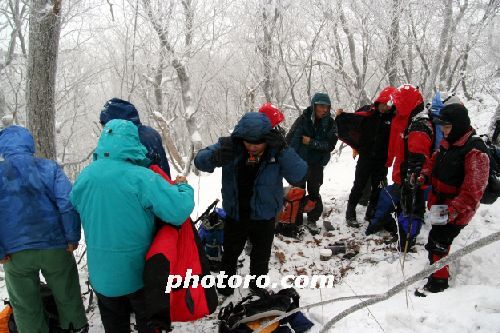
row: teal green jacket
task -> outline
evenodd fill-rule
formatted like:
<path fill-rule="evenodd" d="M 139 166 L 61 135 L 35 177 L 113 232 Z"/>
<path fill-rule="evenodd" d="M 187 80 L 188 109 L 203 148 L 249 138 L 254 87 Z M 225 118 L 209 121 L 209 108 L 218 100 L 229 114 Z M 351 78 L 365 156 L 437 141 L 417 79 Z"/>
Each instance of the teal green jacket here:
<path fill-rule="evenodd" d="M 116 297 L 132 293 L 143 287 L 143 272 L 146 253 L 151 244 L 155 228 L 154 216 L 175 225 L 181 225 L 194 209 L 194 191 L 188 184 L 170 185 L 163 178 L 147 168 L 146 149 L 140 142 L 137 127 L 131 122 L 123 120 L 112 120 L 105 125 L 94 154 L 94 161 L 81 172 L 74 185 L 71 194 L 71 201 L 80 214 L 86 242 L 89 275 L 92 286 L 99 293 L 109 297 Z"/>

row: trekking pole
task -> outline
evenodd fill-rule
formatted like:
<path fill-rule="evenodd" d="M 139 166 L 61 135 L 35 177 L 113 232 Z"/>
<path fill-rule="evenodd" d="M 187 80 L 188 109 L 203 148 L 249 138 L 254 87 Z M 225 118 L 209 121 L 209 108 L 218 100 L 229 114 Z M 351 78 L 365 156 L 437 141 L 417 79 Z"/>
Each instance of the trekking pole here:
<path fill-rule="evenodd" d="M 194 221 L 195 224 L 199 222 L 201 219 L 206 217 L 214 207 L 218 204 L 219 200 L 217 197 L 213 203 L 209 205 L 207 209 L 200 215 L 196 221 Z"/>
<path fill-rule="evenodd" d="M 411 233 L 414 221 L 414 210 L 416 203 L 416 196 L 418 188 L 418 184 L 416 182 L 416 174 L 418 174 L 418 169 L 410 176 L 410 180 L 409 182 L 411 189 L 411 196 L 412 194 L 411 203 L 409 217 L 410 221 L 409 222 L 409 228 L 407 232 L 406 238 L 404 246 L 403 259 L 402 268 L 404 271 L 404 267 L 406 256 L 408 251 Z M 411 179 L 414 179 L 413 184 L 412 183 Z"/>

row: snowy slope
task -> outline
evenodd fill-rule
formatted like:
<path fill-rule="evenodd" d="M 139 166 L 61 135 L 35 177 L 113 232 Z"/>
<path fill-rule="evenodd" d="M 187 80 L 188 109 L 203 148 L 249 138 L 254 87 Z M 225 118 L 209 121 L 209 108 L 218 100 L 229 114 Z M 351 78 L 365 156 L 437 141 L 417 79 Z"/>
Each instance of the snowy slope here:
<path fill-rule="evenodd" d="M 325 219 L 332 222 L 336 230 L 313 237 L 307 233 L 301 241 L 279 237 L 275 238 L 273 253 L 284 253 L 280 257 L 272 255 L 270 265 L 270 276 L 275 283 L 285 274 L 332 274 L 336 276 L 335 289 L 300 289 L 301 306 L 339 297 L 382 293 L 402 281 L 401 258 L 394 245 L 388 242 L 389 234 L 385 233 L 364 237 L 365 225 L 359 229 L 353 229 L 346 226 L 344 220 L 346 202 L 353 181 L 355 162 L 348 147 L 340 156 L 335 155 L 325 170 L 324 182 L 321 192 L 325 205 Z M 408 307 L 404 291 L 388 300 L 358 311 L 348 316 L 336 324 L 331 331 L 346 332 L 500 332 L 500 243 L 494 243 L 467 256 L 450 266 L 452 278 L 449 289 L 443 293 L 419 299 L 412 294 L 417 284 L 408 288 Z M 452 252 L 482 237 L 500 230 L 500 201 L 490 206 L 481 206 L 473 220 L 461 233 L 452 246 Z M 197 205 L 192 217 L 196 218 L 215 198 L 220 197 L 220 169 L 213 174 L 192 175 L 187 179 L 196 189 L 195 200 Z M 428 266 L 427 253 L 423 248 L 429 231 L 429 226 L 424 226 L 417 240 L 416 252 L 408 254 L 405 265 L 405 275 L 410 276 Z M 349 301 L 313 308 L 306 313 L 316 324 L 310 332 L 318 332 L 323 324 L 348 307 L 360 301 Z M 347 240 L 350 248 L 355 248 L 359 253 L 351 259 L 336 257 L 327 262 L 319 261 L 319 250 L 338 240 Z M 174 332 L 217 332 L 216 314 L 194 323 L 176 323 Z M 91 333 L 103 332 L 95 300 L 88 314 L 92 326 Z M 479 132 L 486 132 L 490 116 L 483 114 L 473 121 Z M 86 291 L 87 276 L 83 259 L 80 264 L 82 291 Z M 247 274 L 249 270 L 248 258 L 243 253 L 240 274 Z M 0 299 L 6 297 L 5 283 L 0 265 Z M 223 304 L 239 299 L 249 291 L 240 289 Z M 363 218 L 365 208 L 358 205 L 358 219 Z M 481 105 L 471 103 L 470 108 L 477 110 Z M 489 100 L 488 110 L 494 110 L 493 102 Z M 85 304 L 89 304 L 87 294 Z"/>

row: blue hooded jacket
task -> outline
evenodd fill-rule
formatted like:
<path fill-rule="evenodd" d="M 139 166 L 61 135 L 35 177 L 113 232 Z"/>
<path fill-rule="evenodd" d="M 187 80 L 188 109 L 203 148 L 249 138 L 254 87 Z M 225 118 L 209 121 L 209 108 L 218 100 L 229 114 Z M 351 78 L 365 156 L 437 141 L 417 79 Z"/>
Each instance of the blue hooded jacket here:
<path fill-rule="evenodd" d="M 111 120 L 116 119 L 128 120 L 134 123 L 138 128 L 139 138 L 142 145 L 146 147 L 147 151 L 146 157 L 150 160 L 152 165 L 158 165 L 170 178 L 170 169 L 160 134 L 154 129 L 148 126 L 141 124 L 138 112 L 134 105 L 129 102 L 117 98 L 113 98 L 106 103 L 100 114 L 100 122 L 103 126 Z"/>
<path fill-rule="evenodd" d="M 33 138 L 27 129 L 19 126 L 10 126 L 0 132 L 0 259 L 10 254 L 29 249 L 54 249 L 67 247 L 68 243 L 75 244 L 80 240 L 81 228 L 79 216 L 70 202 L 69 195 L 71 188 L 71 184 L 61 168 L 53 161 L 34 157 L 35 147 Z"/>
<path fill-rule="evenodd" d="M 283 177 L 291 184 L 297 184 L 303 180 L 307 172 L 307 165 L 290 147 L 285 147 L 281 152 L 273 148 L 267 148 L 262 157 L 262 161 L 255 180 L 250 206 L 251 206 L 251 220 L 266 220 L 273 219 L 281 209 L 283 204 Z M 244 115 L 236 126 L 231 136 L 235 159 L 222 167 L 222 188 L 223 208 L 227 215 L 235 220 L 239 220 L 239 215 L 237 167 L 241 160 L 245 155 L 245 149 L 242 143 L 243 139 L 256 140 L 263 138 L 271 131 L 271 125 L 269 119 L 264 114 L 251 112 Z M 200 170 L 206 172 L 213 172 L 215 168 L 213 160 L 213 155 L 221 146 L 222 137 L 217 143 L 199 151 L 194 161 L 196 167 Z"/>

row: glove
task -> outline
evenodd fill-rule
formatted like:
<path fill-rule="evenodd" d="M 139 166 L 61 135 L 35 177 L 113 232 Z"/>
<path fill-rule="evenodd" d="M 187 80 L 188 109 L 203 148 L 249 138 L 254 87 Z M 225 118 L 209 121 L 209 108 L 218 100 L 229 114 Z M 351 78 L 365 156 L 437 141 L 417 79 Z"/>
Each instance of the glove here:
<path fill-rule="evenodd" d="M 216 167 L 220 167 L 227 164 L 233 160 L 234 158 L 233 145 L 234 147 L 233 142 L 231 138 L 229 137 L 223 137 L 225 138 L 220 138 L 219 143 L 220 141 L 220 148 L 214 151 L 212 156 L 212 160 L 214 164 Z"/>
<path fill-rule="evenodd" d="M 273 148 L 279 151 L 286 147 L 287 145 L 286 141 L 283 135 L 276 129 L 272 129 L 266 136 L 266 142 L 270 148 Z"/>
<path fill-rule="evenodd" d="M 410 227 L 410 223 L 411 227 L 410 238 L 414 238 L 419 234 L 423 221 L 422 219 L 414 217 L 413 219 L 413 223 L 411 223 L 409 216 L 406 216 L 402 214 L 401 213 L 398 217 L 398 222 L 400 230 L 400 234 L 408 235 L 408 234 Z"/>
<path fill-rule="evenodd" d="M 425 155 L 416 153 L 410 153 L 409 156 L 407 164 L 408 174 L 409 175 L 416 174 L 420 174 L 420 172 L 425 162 Z"/>

